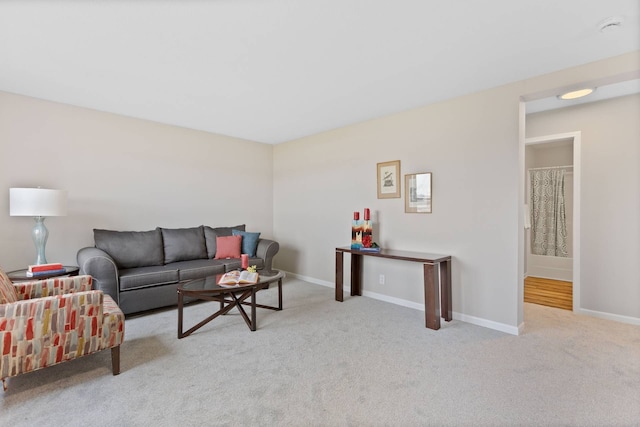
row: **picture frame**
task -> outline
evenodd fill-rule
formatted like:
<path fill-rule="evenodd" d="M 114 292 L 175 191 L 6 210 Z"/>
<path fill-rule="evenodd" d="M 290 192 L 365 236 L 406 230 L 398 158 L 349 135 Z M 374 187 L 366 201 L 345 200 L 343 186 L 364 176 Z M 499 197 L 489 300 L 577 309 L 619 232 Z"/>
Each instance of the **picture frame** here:
<path fill-rule="evenodd" d="M 396 198 L 401 198 L 401 189 L 400 160 L 399 160 L 377 163 L 377 199 Z"/>
<path fill-rule="evenodd" d="M 432 172 L 422 172 L 424 173 L 405 174 L 405 213 L 432 213 Z"/>

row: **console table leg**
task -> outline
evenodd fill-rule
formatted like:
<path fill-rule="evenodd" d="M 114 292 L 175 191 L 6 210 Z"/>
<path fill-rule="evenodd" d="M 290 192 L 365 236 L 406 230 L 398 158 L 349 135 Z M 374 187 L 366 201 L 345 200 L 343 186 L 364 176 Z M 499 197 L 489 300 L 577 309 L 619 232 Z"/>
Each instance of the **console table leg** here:
<path fill-rule="evenodd" d="M 362 255 L 352 253 L 351 258 L 351 296 L 362 296 Z"/>
<path fill-rule="evenodd" d="M 434 264 L 424 263 L 424 282 L 425 304 L 425 319 L 426 327 L 432 329 L 436 330 L 440 328 L 440 301 L 439 290 L 438 269 L 436 269 Z"/>
<path fill-rule="evenodd" d="M 452 303 L 451 270 L 451 260 L 446 261 L 440 262 L 440 273 L 441 305 L 442 317 L 447 321 L 452 321 Z"/>
<path fill-rule="evenodd" d="M 336 256 L 335 279 L 335 287 L 336 285 L 335 293 L 335 297 L 336 301 L 343 302 L 343 252 L 339 251 L 336 251 Z"/>

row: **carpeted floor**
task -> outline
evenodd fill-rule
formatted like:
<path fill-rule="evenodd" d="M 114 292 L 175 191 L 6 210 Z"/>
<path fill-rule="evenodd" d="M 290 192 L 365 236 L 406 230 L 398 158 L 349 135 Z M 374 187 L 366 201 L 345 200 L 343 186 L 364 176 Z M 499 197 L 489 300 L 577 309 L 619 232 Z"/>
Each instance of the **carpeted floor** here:
<path fill-rule="evenodd" d="M 292 279 L 284 281 L 284 311 L 258 310 L 258 330 L 251 333 L 236 310 L 183 339 L 176 339 L 177 312 L 175 308 L 126 319 L 126 339 L 121 351 L 122 374 L 111 376 L 109 351 L 7 380 L 10 389 L 0 396 L 0 426 L 191 426 L 236 425 L 293 426 L 415 426 L 419 425 L 500 426 L 625 426 L 640 425 L 640 327 L 572 314 L 564 310 L 525 304 L 526 333 L 518 337 L 457 321 L 445 323 L 440 331 L 425 329 L 423 312 L 363 297 L 347 298 L 344 303 L 334 302 L 334 290 Z M 199 303 L 186 308 L 186 327 L 209 315 L 215 303 Z M 274 304 L 277 296 L 275 288 L 258 293 L 260 302 Z"/>

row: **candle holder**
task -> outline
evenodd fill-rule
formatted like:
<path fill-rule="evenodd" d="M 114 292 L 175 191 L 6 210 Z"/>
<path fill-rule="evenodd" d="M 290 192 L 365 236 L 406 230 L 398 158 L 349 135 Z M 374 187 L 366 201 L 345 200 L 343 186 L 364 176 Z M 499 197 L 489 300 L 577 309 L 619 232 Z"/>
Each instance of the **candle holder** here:
<path fill-rule="evenodd" d="M 364 220 L 360 220 L 360 212 L 354 212 L 352 223 L 351 249 L 368 249 L 373 247 L 373 243 L 372 239 L 373 235 L 373 225 L 371 219 L 370 208 L 364 208 Z"/>

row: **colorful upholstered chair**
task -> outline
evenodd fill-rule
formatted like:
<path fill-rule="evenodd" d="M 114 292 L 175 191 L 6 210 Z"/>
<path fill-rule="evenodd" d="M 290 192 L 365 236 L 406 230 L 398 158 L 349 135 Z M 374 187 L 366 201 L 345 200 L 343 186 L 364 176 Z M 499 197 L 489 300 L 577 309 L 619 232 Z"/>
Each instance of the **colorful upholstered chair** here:
<path fill-rule="evenodd" d="M 98 290 L 92 290 L 92 277 L 87 275 L 16 283 L 12 283 L 1 269 L 0 271 L 0 378 L 6 391 L 6 378 L 47 367 L 110 348 L 111 352 L 113 376 L 120 373 L 120 346 L 124 338 L 124 314 L 111 297 Z"/>

